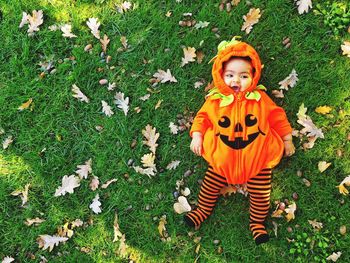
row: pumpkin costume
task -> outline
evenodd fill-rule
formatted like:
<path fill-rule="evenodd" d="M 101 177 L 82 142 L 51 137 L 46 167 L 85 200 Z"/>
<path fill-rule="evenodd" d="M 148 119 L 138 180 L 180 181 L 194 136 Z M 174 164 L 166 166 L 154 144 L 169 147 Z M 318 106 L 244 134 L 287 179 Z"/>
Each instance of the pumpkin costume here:
<path fill-rule="evenodd" d="M 278 164 L 284 152 L 284 144 L 281 138 L 291 133 L 292 129 L 288 121 L 284 110 L 273 102 L 265 92 L 266 88 L 258 84 L 261 74 L 262 65 L 258 54 L 254 48 L 246 43 L 234 39 L 229 42 L 224 41 L 219 44 L 212 71 L 214 88 L 210 90 L 203 105 L 194 119 L 190 132 L 191 138 L 194 131 L 203 133 L 203 147 L 202 157 L 208 162 L 209 166 L 203 181 L 199 195 L 198 208 L 187 214 L 184 221 L 192 226 L 198 226 L 210 215 L 219 195 L 220 189 L 226 184 L 247 184 L 247 188 L 250 198 L 250 228 L 257 244 L 268 241 L 268 236 L 263 223 L 268 213 L 270 202 L 272 168 Z M 232 56 L 237 57 L 250 57 L 254 73 L 251 86 L 243 91 L 236 92 L 223 81 L 224 62 L 230 61 Z"/>

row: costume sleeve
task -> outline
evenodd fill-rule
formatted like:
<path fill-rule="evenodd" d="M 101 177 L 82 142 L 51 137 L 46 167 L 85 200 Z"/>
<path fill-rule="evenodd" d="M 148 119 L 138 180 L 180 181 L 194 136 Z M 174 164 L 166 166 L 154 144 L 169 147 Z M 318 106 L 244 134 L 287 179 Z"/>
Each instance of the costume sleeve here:
<path fill-rule="evenodd" d="M 212 126 L 212 124 L 210 120 L 208 115 L 208 111 L 210 107 L 210 99 L 207 99 L 201 108 L 197 113 L 193 121 L 193 123 L 190 132 L 190 136 L 192 137 L 193 132 L 197 131 L 202 133 L 204 135 L 207 129 L 207 128 Z"/>
<path fill-rule="evenodd" d="M 271 128 L 273 128 L 279 135 L 282 138 L 288 134 L 292 133 L 292 128 L 288 120 L 285 112 L 283 108 L 278 106 L 265 94 L 265 97 L 264 95 L 265 100 L 268 104 L 269 115 L 268 116 L 268 120 Z"/>

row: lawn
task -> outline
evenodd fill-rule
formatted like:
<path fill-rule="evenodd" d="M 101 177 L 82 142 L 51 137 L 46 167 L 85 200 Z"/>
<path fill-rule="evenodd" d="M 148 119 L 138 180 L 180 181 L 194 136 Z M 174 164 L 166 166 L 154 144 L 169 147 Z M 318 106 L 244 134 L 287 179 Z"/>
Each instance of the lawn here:
<path fill-rule="evenodd" d="M 1 0 L 0 5 L 1 14 L 0 23 L 0 142 L 12 135 L 13 141 L 6 149 L 0 148 L 0 258 L 13 257 L 16 262 L 39 262 L 45 258 L 51 262 L 187 262 L 326 262 L 326 258 L 336 251 L 342 253 L 337 262 L 350 262 L 350 233 L 340 233 L 340 227 L 350 229 L 349 196 L 340 194 L 337 187 L 350 172 L 350 59 L 342 54 L 341 46 L 344 41 L 350 41 L 350 32 L 342 28 L 338 34 L 325 21 L 325 16 L 314 14 L 318 2 L 327 11 L 330 7 L 323 1 L 314 1 L 312 11 L 300 15 L 293 0 L 242 1 L 229 12 L 219 10 L 220 1 L 183 1 L 132 0 L 132 7 L 122 13 L 116 8 L 122 1 L 98 0 L 94 1 L 42 0 Z M 190 139 L 188 128 L 173 135 L 168 125 L 183 118 L 190 119 L 204 102 L 205 87 L 211 80 L 211 64 L 207 64 L 216 53 L 217 45 L 223 40 L 230 40 L 235 34 L 254 46 L 260 55 L 264 67 L 260 83 L 267 87 L 267 93 L 276 103 L 284 108 L 294 129 L 299 131 L 303 128 L 298 122 L 297 112 L 303 102 L 314 124 L 324 132 L 324 139 L 318 138 L 312 148 L 304 149 L 305 138 L 293 137 L 297 150 L 293 157 L 283 158 L 274 171 L 271 199 L 271 211 L 267 224 L 271 239 L 268 243 L 256 247 L 249 230 L 249 200 L 239 193 L 220 198 L 214 213 L 196 232 L 183 224 L 183 216 L 174 211 L 177 181 L 181 180 L 192 191 L 187 198 L 194 205 L 199 191 L 198 183 L 206 169 L 206 162 L 189 151 Z M 160 134 L 156 151 L 156 174 L 150 177 L 136 172 L 133 166 L 142 166 L 141 157 L 150 152 L 144 141 L 143 131 L 148 123 Z M 41 235 L 55 235 L 58 228 L 77 219 L 83 220 L 83 226 L 74 228 L 74 235 L 49 251 L 38 247 L 37 238 Z M 61 184 L 63 176 L 72 174 L 90 158 L 92 171 L 71 194 L 55 197 L 55 191 Z M 27 25 L 19 29 L 23 12 L 31 14 L 33 10 L 43 10 L 44 22 L 33 36 L 28 36 Z M 271 217 L 277 203 L 286 199 L 297 204 L 294 220 Z M 262 16 L 249 34 L 241 30 L 244 15 L 253 7 L 262 9 Z M 284 92 L 284 98 L 275 98 L 272 93 L 295 68 L 299 79 L 295 86 Z M 111 39 L 104 54 L 100 42 L 92 33 L 86 23 L 92 17 L 99 18 L 101 37 L 105 34 Z M 202 63 L 195 61 L 181 67 L 184 47 L 193 47 L 205 54 Z M 154 86 L 153 76 L 159 69 L 170 70 L 177 82 L 158 83 Z M 130 101 L 127 116 L 114 103 L 115 92 L 123 92 Z M 114 242 L 114 221 L 117 213 L 120 233 L 125 234 L 126 252 L 120 253 L 120 240 Z M 60 30 L 50 31 L 49 26 L 70 23 L 76 38 L 64 38 Z M 179 26 L 179 20 L 209 21 L 208 27 L 200 28 Z M 90 100 L 88 104 L 72 96 L 72 87 L 75 83 Z M 10 194 L 17 189 L 23 190 L 29 183 L 28 202 L 23 207 L 21 197 Z M 96 214 L 88 207 L 99 193 L 102 212 Z M 25 219 L 38 217 L 46 221 L 36 226 L 24 225 Z M 101 101 L 108 103 L 114 113 L 110 118 L 103 113 Z M 99 177 L 100 187 L 94 191 L 88 187 L 93 176 Z M 166 215 L 166 234 L 162 238 L 157 227 Z M 104 78 L 116 86 L 112 92 L 98 82 Z M 314 111 L 319 106 L 331 106 L 330 114 L 321 114 Z M 332 164 L 322 174 L 317 167 L 320 160 Z M 315 230 L 308 220 L 316 220 L 324 225 L 321 229 Z M 174 160 L 181 161 L 175 170 L 165 169 Z M 33 102 L 24 110 L 17 109 L 30 98 Z M 114 178 L 118 180 L 104 189 L 100 185 Z M 290 37 L 290 47 L 286 48 L 282 42 L 286 37 Z M 89 43 L 94 47 L 89 51 L 83 50 Z M 144 101 L 138 98 L 150 94 L 149 99 Z M 198 88 L 193 87 L 200 80 L 204 84 Z M 273 226 L 277 226 L 277 237 Z"/>

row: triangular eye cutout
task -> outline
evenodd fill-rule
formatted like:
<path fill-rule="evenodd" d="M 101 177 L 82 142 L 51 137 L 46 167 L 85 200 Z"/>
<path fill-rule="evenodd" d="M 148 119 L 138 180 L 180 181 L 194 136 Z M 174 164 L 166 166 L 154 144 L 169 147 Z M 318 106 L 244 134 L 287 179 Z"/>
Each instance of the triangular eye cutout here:
<path fill-rule="evenodd" d="M 241 124 L 239 123 L 238 122 L 235 126 L 235 127 L 234 131 L 237 132 L 243 132 L 243 128 Z"/>

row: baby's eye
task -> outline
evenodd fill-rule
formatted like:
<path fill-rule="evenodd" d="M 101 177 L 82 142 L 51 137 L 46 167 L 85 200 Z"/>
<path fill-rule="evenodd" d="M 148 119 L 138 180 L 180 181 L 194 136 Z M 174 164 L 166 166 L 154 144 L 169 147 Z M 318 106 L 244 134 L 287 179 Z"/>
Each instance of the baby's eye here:
<path fill-rule="evenodd" d="M 234 76 L 231 74 L 227 74 L 226 77 L 231 78 Z"/>
<path fill-rule="evenodd" d="M 242 75 L 241 77 L 245 79 L 250 77 L 247 75 Z"/>

